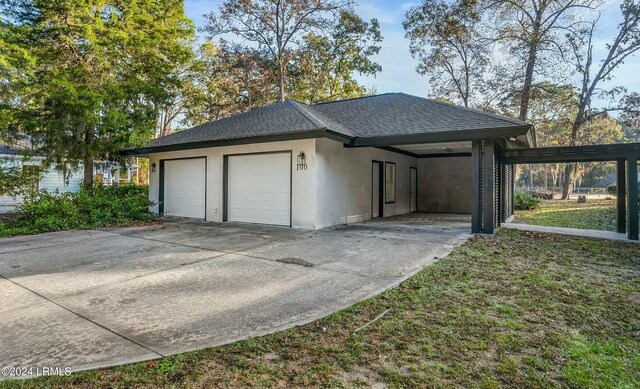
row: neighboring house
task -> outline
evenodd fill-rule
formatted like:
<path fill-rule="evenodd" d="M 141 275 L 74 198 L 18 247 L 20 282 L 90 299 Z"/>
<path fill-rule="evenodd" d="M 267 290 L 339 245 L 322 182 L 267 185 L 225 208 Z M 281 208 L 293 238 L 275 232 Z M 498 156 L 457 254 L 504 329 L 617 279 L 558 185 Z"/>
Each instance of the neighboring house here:
<path fill-rule="evenodd" d="M 217 222 L 230 221 L 278 225 L 313 229 L 418 211 L 473 214 L 474 231 L 493 231 L 493 225 L 513 214 L 512 199 L 513 167 L 502 168 L 496 161 L 499 149 L 536 147 L 533 125 L 512 119 L 401 93 L 393 93 L 313 105 L 286 101 L 152 140 L 147 147 L 125 151 L 125 155 L 148 156 L 150 160 L 150 199 L 157 204 L 152 210 L 166 215 L 205 219 Z"/>
<path fill-rule="evenodd" d="M 4 145 L 0 144 L 0 167 L 17 166 L 21 167 L 23 171 L 31 170 L 33 174 L 39 174 L 40 178 L 36 184 L 36 189 L 45 190 L 49 192 L 53 192 L 57 191 L 61 193 L 70 192 L 77 192 L 80 188 L 83 178 L 83 169 L 81 168 L 70 172 L 65 179 L 65 174 L 52 168 L 44 172 L 40 172 L 40 167 L 43 157 L 37 157 L 24 158 L 22 154 L 27 146 L 23 143 L 15 146 Z M 102 182 L 107 185 L 120 182 L 119 175 L 120 165 L 109 162 L 96 161 L 95 166 L 95 176 Z M 0 213 L 9 212 L 14 210 L 16 206 L 22 202 L 21 196 L 0 196 Z M 131 166 L 127 172 L 138 167 L 136 166 Z"/>

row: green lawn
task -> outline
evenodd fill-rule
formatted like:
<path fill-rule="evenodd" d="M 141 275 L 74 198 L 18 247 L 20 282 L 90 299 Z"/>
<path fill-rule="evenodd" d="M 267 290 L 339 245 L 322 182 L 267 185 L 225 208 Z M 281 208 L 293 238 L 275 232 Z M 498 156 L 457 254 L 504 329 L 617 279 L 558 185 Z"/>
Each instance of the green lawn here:
<path fill-rule="evenodd" d="M 450 255 L 393 289 L 319 321 L 274 334 L 229 345 L 165 358 L 161 360 L 75 374 L 70 377 L 0 383 L 0 386 L 51 387 L 184 387 L 364 387 L 380 384 L 396 387 L 595 387 L 640 387 L 640 245 L 636 244 L 504 230 L 494 236 L 473 238 Z M 391 311 L 354 335 L 354 330 L 387 310 Z"/>
<path fill-rule="evenodd" d="M 617 227 L 616 198 L 588 198 L 586 203 L 579 204 L 576 199 L 568 200 L 543 200 L 537 208 L 533 210 L 523 211 L 516 211 L 514 222 L 535 225 L 561 227 L 575 228 L 597 230 L 616 231 Z"/>

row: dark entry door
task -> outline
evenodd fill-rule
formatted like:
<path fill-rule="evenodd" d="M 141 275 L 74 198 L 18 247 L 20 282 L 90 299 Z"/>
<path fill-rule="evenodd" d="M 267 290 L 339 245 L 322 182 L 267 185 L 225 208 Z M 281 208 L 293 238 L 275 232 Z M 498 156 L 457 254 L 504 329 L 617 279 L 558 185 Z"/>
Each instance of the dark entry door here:
<path fill-rule="evenodd" d="M 383 166 L 382 162 L 378 161 L 373 161 L 372 166 L 372 218 L 383 217 L 383 198 L 382 194 L 383 180 Z"/>

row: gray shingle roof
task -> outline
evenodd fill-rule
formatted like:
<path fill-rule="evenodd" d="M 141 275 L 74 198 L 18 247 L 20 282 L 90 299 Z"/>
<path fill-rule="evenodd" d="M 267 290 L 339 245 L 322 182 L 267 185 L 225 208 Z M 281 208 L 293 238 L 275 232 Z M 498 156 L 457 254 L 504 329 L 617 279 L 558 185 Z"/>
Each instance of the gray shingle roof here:
<path fill-rule="evenodd" d="M 322 113 L 341 123 L 352 131 L 356 137 L 390 136 L 449 131 L 528 126 L 527 123 L 475 110 L 401 93 L 395 93 L 320 104 L 312 106 L 314 110 Z"/>
<path fill-rule="evenodd" d="M 0 155 L 15 155 L 17 152 L 11 148 L 5 145 L 0 144 Z"/>
<path fill-rule="evenodd" d="M 324 129 L 321 125 L 311 120 L 301 109 L 299 103 L 291 101 L 285 101 L 237 115 L 204 124 L 193 128 L 155 139 L 148 146 L 153 147 L 190 143 L 243 138 L 260 136 L 295 133 Z"/>
<path fill-rule="evenodd" d="M 223 119 L 211 122 L 186 130 L 153 140 L 147 147 L 139 150 L 165 149 L 169 146 L 173 149 L 179 149 L 183 145 L 205 142 L 212 142 L 273 135 L 300 134 L 315 131 L 327 131 L 348 139 L 405 135 L 501 128 L 520 128 L 531 127 L 527 123 L 479 111 L 401 93 L 386 94 L 313 105 L 308 105 L 293 101 L 282 102 Z"/>
<path fill-rule="evenodd" d="M 17 139 L 19 140 L 14 140 L 11 144 L 0 142 L 0 155 L 17 155 L 22 154 L 26 152 L 32 151 L 32 146 L 30 142 L 26 140 L 22 139 Z"/>

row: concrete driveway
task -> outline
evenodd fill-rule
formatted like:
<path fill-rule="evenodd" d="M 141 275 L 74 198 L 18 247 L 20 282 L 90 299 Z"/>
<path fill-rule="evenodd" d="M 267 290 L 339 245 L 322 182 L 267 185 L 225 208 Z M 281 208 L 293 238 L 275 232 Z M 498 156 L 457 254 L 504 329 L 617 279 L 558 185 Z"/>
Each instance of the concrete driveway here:
<path fill-rule="evenodd" d="M 168 221 L 154 226 L 64 232 L 0 239 L 0 366 L 45 367 L 70 367 L 73 371 L 151 359 L 261 335 L 315 320 L 393 286 L 449 252 L 468 238 L 468 229 L 377 224 L 367 224 L 313 231 L 261 226 L 184 221 Z"/>

